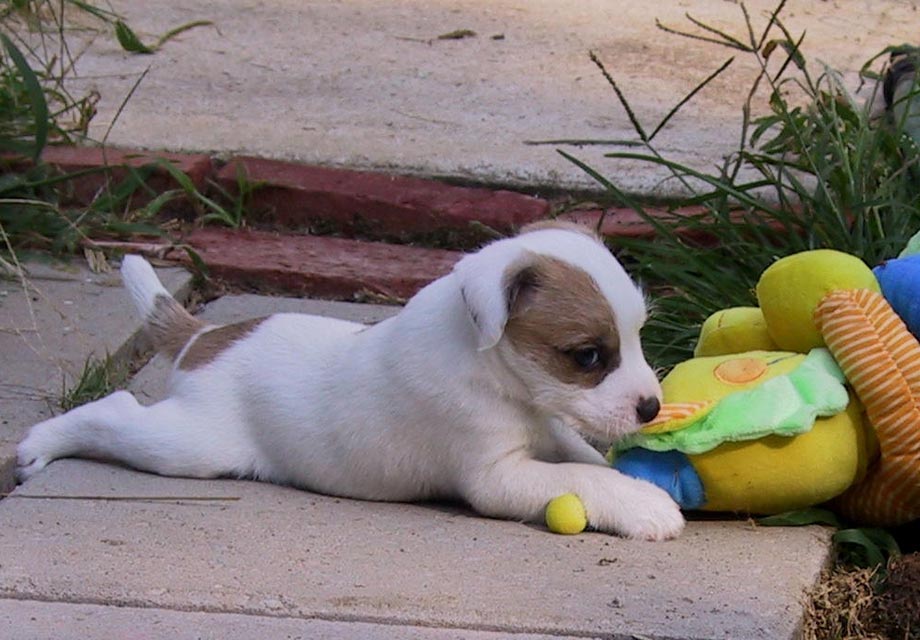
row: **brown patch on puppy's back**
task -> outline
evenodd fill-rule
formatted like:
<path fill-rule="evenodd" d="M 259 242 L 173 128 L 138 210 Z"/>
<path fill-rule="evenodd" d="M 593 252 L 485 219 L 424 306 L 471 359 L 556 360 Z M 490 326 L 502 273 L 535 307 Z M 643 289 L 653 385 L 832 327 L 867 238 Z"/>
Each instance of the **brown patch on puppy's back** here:
<path fill-rule="evenodd" d="M 523 270 L 515 280 L 516 291 L 505 330 L 506 336 L 517 351 L 536 363 L 562 382 L 588 388 L 596 386 L 620 363 L 620 342 L 613 311 L 593 278 L 585 271 L 556 258 L 538 256 L 534 265 Z M 577 362 L 575 355 L 579 350 L 596 347 L 601 355 L 596 367 L 585 368 Z"/>
<path fill-rule="evenodd" d="M 222 326 L 204 332 L 199 335 L 184 354 L 178 364 L 178 368 L 187 371 L 193 370 L 211 363 L 222 353 L 234 344 L 254 331 L 267 318 L 257 318 Z"/>
<path fill-rule="evenodd" d="M 174 360 L 192 337 L 206 326 L 203 322 L 194 317 L 179 303 L 171 297 L 161 294 L 156 296 L 153 311 L 146 320 L 146 331 L 149 335 L 154 347 L 160 352 Z"/>

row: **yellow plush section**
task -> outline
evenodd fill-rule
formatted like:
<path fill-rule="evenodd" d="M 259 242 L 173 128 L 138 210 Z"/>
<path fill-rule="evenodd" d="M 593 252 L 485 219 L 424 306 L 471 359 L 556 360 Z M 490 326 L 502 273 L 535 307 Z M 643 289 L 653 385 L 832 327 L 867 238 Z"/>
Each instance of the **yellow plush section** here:
<path fill-rule="evenodd" d="M 726 355 L 756 350 L 778 350 L 768 331 L 766 321 L 760 307 L 735 307 L 718 311 L 708 317 L 701 328 L 700 337 L 694 352 L 694 357 Z"/>
<path fill-rule="evenodd" d="M 748 353 L 696 358 L 677 364 L 661 383 L 666 406 L 673 403 L 703 403 L 720 399 L 731 393 L 755 387 L 774 377 L 790 373 L 806 359 L 804 354 L 770 351 L 752 351 Z M 735 362 L 750 363 L 747 367 L 735 367 Z M 749 371 L 757 371 L 760 375 L 752 376 Z M 752 366 L 754 362 L 761 363 L 756 367 Z"/>
<path fill-rule="evenodd" d="M 829 500 L 863 477 L 867 463 L 865 432 L 861 422 L 859 402 L 851 401 L 846 411 L 831 417 L 818 419 L 810 431 L 792 438 L 776 435 L 750 441 L 722 444 L 709 452 L 689 456 L 706 489 L 707 502 L 701 509 L 711 511 L 735 511 L 768 514 L 810 506 Z M 666 416 L 657 430 L 666 431 L 670 417 L 678 419 L 691 413 L 694 407 L 699 411 L 711 410 L 711 404 L 729 394 L 757 386 L 771 378 L 790 373 L 804 361 L 805 355 L 786 352 L 755 351 L 741 354 L 692 359 L 678 364 L 662 382 Z M 670 415 L 672 405 L 676 415 Z"/>
<path fill-rule="evenodd" d="M 813 320 L 814 310 L 822 299 L 832 291 L 863 289 L 880 291 L 879 285 L 873 273 L 863 261 L 852 255 L 832 250 L 812 250 L 791 255 L 779 260 L 765 270 L 756 287 L 757 296 L 771 336 L 780 349 L 804 353 L 813 348 L 823 346 L 824 342 Z"/>
<path fill-rule="evenodd" d="M 859 402 L 851 402 L 846 411 L 831 417 L 818 419 L 810 431 L 792 438 L 774 435 L 748 442 L 726 443 L 708 452 L 689 456 L 705 487 L 707 502 L 701 509 L 709 511 L 737 511 L 758 514 L 773 514 L 823 503 L 840 494 L 864 475 L 867 463 L 865 456 L 865 430 L 861 426 Z"/>
<path fill-rule="evenodd" d="M 883 297 L 872 290 L 836 291 L 823 299 L 815 313 L 815 321 L 827 344 L 865 407 L 868 418 L 874 429 L 880 451 L 880 457 L 869 470 L 867 477 L 835 501 L 835 505 L 845 515 L 862 523 L 883 526 L 902 524 L 920 517 L 920 345 Z"/>

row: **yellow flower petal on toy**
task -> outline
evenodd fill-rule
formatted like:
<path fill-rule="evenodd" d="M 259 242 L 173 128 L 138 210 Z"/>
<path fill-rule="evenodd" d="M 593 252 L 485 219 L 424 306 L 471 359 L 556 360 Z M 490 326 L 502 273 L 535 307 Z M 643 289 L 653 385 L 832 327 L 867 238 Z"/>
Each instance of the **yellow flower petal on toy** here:
<path fill-rule="evenodd" d="M 861 424 L 859 402 L 852 402 L 846 411 L 828 418 L 819 418 L 809 432 L 792 437 L 773 435 L 752 441 L 725 443 L 716 449 L 690 457 L 705 488 L 707 501 L 702 510 L 771 514 L 798 509 L 822 503 L 840 494 L 863 475 L 866 465 L 864 440 L 866 431 Z"/>
<path fill-rule="evenodd" d="M 790 373 L 805 360 L 805 355 L 789 352 L 752 351 L 742 354 L 695 358 L 678 364 L 662 381 L 665 404 L 718 401 L 730 393 L 758 386 L 768 379 Z M 733 365 L 724 364 L 738 360 L 760 360 L 766 368 L 763 374 L 746 382 L 742 382 L 735 378 L 729 381 L 730 376 L 718 376 L 714 373 L 716 369 L 728 366 L 727 372 Z M 749 367 L 750 363 L 741 367 Z"/>
<path fill-rule="evenodd" d="M 668 383 L 692 362 L 703 366 L 689 369 L 698 374 L 708 373 L 726 392 L 706 415 L 688 424 L 684 429 L 653 433 L 642 430 L 618 441 L 617 448 L 623 450 L 636 446 L 654 451 L 677 450 L 687 454 L 701 454 L 726 442 L 755 440 L 769 435 L 794 436 L 810 431 L 816 418 L 832 416 L 844 410 L 849 402 L 843 374 L 826 349 L 815 349 L 807 357 L 798 354 L 758 352 L 728 357 L 699 358 L 678 365 L 662 384 Z M 700 376 L 685 380 L 694 387 L 700 384 Z M 781 373 L 790 363 L 797 363 L 790 372 Z"/>
<path fill-rule="evenodd" d="M 702 418 L 712 410 L 716 403 L 711 401 L 702 402 L 668 403 L 662 406 L 657 417 L 640 430 L 644 433 L 648 434 L 655 433 L 664 433 L 679 430 Z"/>
<path fill-rule="evenodd" d="M 768 372 L 768 364 L 761 359 L 755 358 L 745 358 L 739 357 L 722 363 L 713 370 L 713 374 L 721 381 L 728 384 L 746 385 L 762 378 Z"/>

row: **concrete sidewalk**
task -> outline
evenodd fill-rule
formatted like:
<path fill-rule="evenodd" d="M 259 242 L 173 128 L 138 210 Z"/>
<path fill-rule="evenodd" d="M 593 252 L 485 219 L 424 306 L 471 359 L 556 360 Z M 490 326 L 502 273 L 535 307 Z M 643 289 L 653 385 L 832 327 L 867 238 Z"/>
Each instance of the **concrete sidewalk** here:
<path fill-rule="evenodd" d="M 648 131 L 695 86 L 732 55 L 737 58 L 731 69 L 699 94 L 655 140 L 668 158 L 705 170 L 721 163 L 722 155 L 737 149 L 742 101 L 752 81 L 755 63 L 745 54 L 664 33 L 655 27 L 656 18 L 670 27 L 701 32 L 686 20 L 684 12 L 747 41 L 747 32 L 739 6 L 734 2 L 669 0 L 650 3 L 601 0 L 574 3 L 504 0 L 304 2 L 300 0 L 188 0 L 182 3 L 122 0 L 112 3 L 147 43 L 173 27 L 194 20 L 211 20 L 215 24 L 184 33 L 150 57 L 124 53 L 112 37 L 97 37 L 79 59 L 74 90 L 96 88 L 102 97 L 91 134 L 113 145 L 158 149 L 249 154 L 317 164 L 437 176 L 516 186 L 597 187 L 584 173 L 554 152 L 560 145 L 614 178 L 628 190 L 647 194 L 673 187 L 657 185 L 662 174 L 646 163 L 604 160 L 602 153 L 624 148 L 531 143 L 557 139 L 636 140 L 629 120 L 587 52 L 594 50 L 622 87 Z M 823 61 L 844 72 L 853 89 L 859 67 L 885 46 L 916 41 L 916 3 L 899 0 L 856 2 L 797 1 L 788 5 L 783 17 L 795 37 L 806 30 L 804 50 L 818 76 Z M 747 0 L 756 31 L 761 32 L 777 0 Z M 115 115 L 141 73 L 148 71 L 109 133 Z M 455 40 L 438 37 L 465 29 L 476 35 Z"/>
<path fill-rule="evenodd" d="M 157 477 L 99 463 L 69 460 L 56 462 L 0 504 L 0 638 L 148 637 L 169 638 L 279 637 L 463 639 L 488 640 L 501 637 L 712 638 L 794 638 L 802 614 L 801 599 L 828 559 L 829 533 L 819 528 L 760 528 L 743 521 L 692 521 L 683 537 L 667 543 L 634 542 L 594 533 L 570 537 L 552 535 L 541 527 L 481 518 L 456 506 L 371 503 L 331 498 L 271 485 L 227 480 L 203 481 Z M 105 318 L 132 319 L 128 298 L 103 283 L 76 316 L 38 308 L 35 317 L 52 335 L 57 321 L 93 331 L 64 342 L 78 364 L 91 351 L 119 351 L 119 341 L 127 343 L 137 324 L 102 329 Z M 202 316 L 217 323 L 280 310 L 313 312 L 372 322 L 393 313 L 396 308 L 247 296 L 226 296 L 206 306 Z M 161 396 L 165 366 L 155 359 L 131 383 L 145 404 Z M 74 299 L 92 276 L 81 271 L 54 294 L 56 300 Z M 57 379 L 56 359 L 35 359 L 35 379 Z M 9 444 L 21 435 L 22 419 L 2 428 Z M 4 400 L 3 417 L 20 415 L 21 399 Z M 184 279 L 170 271 L 172 288 L 182 288 Z M 0 350 L 6 363 L 11 343 L 2 342 Z"/>

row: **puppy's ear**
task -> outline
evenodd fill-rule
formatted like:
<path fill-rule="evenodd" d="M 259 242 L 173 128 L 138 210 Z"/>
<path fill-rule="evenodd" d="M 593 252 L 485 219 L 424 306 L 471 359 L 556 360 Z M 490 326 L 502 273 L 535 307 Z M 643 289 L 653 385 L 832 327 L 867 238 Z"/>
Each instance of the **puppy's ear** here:
<path fill-rule="evenodd" d="M 494 347 L 500 340 L 512 309 L 526 297 L 527 291 L 535 285 L 536 281 L 534 265 L 537 255 L 525 250 L 518 250 L 513 253 L 483 250 L 479 253 L 467 256 L 455 266 L 454 272 L 458 279 L 461 295 L 470 317 L 478 332 L 478 350 L 482 351 Z"/>

